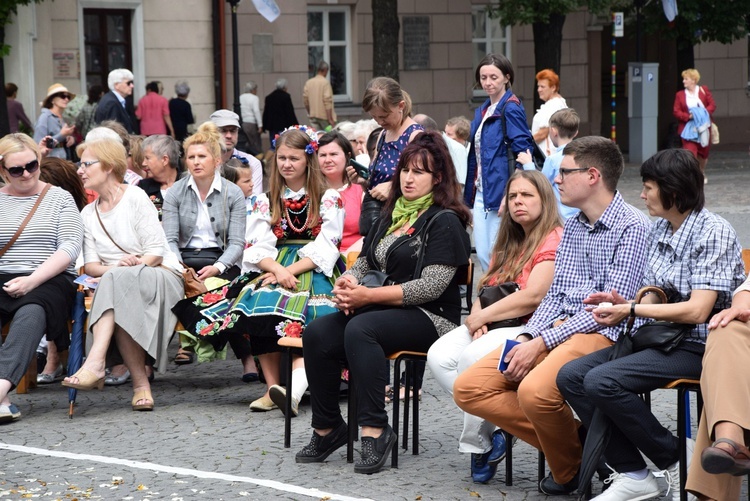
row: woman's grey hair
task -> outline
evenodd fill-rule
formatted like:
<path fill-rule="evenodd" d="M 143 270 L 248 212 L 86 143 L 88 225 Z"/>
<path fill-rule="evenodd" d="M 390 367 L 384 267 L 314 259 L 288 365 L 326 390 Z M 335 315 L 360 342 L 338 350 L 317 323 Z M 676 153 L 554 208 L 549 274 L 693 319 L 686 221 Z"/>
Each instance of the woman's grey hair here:
<path fill-rule="evenodd" d="M 333 129 L 339 132 L 350 141 L 357 139 L 355 133 L 356 128 L 356 124 L 350 121 L 340 121 Z"/>
<path fill-rule="evenodd" d="M 288 84 L 287 79 L 283 78 L 281 78 L 276 81 L 275 88 L 279 90 L 283 90 L 286 89 Z"/>
<path fill-rule="evenodd" d="M 178 142 L 169 136 L 163 135 L 152 135 L 143 140 L 141 147 L 142 151 L 145 153 L 147 149 L 151 149 L 151 151 L 155 156 L 160 157 L 167 156 L 171 167 L 179 171 L 180 171 L 180 147 Z"/>
<path fill-rule="evenodd" d="M 108 86 L 110 90 L 114 90 L 115 85 L 126 80 L 134 80 L 134 75 L 129 69 L 120 68 L 111 71 L 108 75 Z"/>
<path fill-rule="evenodd" d="M 258 86 L 256 82 L 251 80 L 246 83 L 245 87 L 245 91 L 246 93 L 250 93 L 256 90 Z"/>
<path fill-rule="evenodd" d="M 190 88 L 187 81 L 178 81 L 175 85 L 174 89 L 177 96 L 184 97 L 188 96 L 189 92 L 190 92 Z"/>

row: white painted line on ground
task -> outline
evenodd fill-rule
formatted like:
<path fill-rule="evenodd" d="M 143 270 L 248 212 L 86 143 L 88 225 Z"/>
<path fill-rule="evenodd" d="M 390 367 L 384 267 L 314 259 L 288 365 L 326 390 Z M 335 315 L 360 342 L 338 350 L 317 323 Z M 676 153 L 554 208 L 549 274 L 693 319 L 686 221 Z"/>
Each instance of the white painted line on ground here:
<path fill-rule="evenodd" d="M 252 484 L 286 492 L 307 496 L 319 499 L 327 499 L 341 501 L 372 501 L 366 498 L 355 498 L 297 486 L 276 481 L 191 469 L 103 456 L 56 451 L 10 444 L 0 443 L 0 449 L 43 456 L 64 458 L 81 461 L 90 461 L 158 472 L 170 473 L 201 478 L 223 480 L 233 482 L 240 482 Z"/>

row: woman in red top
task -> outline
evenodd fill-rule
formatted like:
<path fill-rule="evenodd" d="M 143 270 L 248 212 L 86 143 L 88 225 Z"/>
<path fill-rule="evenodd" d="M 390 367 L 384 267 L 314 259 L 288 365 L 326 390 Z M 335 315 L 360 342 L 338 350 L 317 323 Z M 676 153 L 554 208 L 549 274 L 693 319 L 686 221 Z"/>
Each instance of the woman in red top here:
<path fill-rule="evenodd" d="M 694 107 L 704 107 L 712 118 L 716 105 L 708 88 L 704 86 L 699 86 L 700 74 L 696 69 L 690 68 L 685 70 L 681 74 L 685 91 L 677 91 L 673 107 L 673 115 L 679 120 L 678 129 L 678 134 L 682 134 L 687 122 L 693 118 L 689 110 Z M 709 152 L 710 144 L 703 146 L 696 142 L 682 139 L 682 147 L 692 152 L 698 159 L 701 171 L 704 172 L 704 181 L 708 181 L 705 175 L 705 168 Z"/>

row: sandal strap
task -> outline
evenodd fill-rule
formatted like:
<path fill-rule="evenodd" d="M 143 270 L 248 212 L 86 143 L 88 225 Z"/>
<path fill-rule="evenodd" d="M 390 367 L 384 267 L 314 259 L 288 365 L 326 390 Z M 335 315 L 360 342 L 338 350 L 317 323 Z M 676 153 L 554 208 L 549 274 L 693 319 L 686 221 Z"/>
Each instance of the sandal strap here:
<path fill-rule="evenodd" d="M 724 443 L 728 444 L 734 451 L 730 453 L 733 458 L 735 458 L 739 455 L 745 456 L 745 458 L 750 459 L 750 449 L 743 445 L 741 445 L 728 438 L 720 438 L 715 441 L 712 445 L 712 447 L 716 447 L 717 444 Z"/>

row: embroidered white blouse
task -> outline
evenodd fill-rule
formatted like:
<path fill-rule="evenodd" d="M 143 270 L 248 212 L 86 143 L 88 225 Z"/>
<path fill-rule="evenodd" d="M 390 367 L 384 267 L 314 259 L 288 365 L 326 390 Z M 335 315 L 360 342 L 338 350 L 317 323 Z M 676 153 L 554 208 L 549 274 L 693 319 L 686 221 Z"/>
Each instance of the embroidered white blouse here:
<path fill-rule="evenodd" d="M 306 244 L 299 250 L 298 255 L 300 259 L 306 257 L 311 259 L 316 266 L 315 272 L 323 273 L 327 276 L 331 276 L 335 265 L 340 256 L 339 247 L 343 233 L 345 214 L 340 195 L 335 189 L 328 189 L 323 194 L 320 205 L 320 219 L 322 223 L 320 231 L 313 241 Z M 251 196 L 248 205 L 246 232 L 246 247 L 243 254 L 242 263 L 242 272 L 255 271 L 263 271 L 256 265 L 263 259 L 269 257 L 276 260 L 278 255 L 277 238 L 272 230 L 269 198 L 266 193 Z M 282 198 L 298 200 L 306 194 L 304 187 L 297 193 L 286 187 Z"/>

